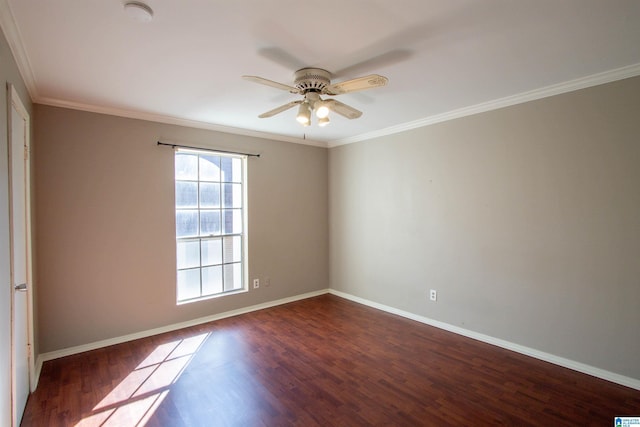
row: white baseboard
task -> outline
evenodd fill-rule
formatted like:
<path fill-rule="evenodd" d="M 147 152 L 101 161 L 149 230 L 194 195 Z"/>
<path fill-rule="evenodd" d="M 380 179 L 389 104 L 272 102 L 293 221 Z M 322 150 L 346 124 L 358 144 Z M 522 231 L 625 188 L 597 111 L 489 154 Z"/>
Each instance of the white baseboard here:
<path fill-rule="evenodd" d="M 325 289 L 317 291 L 311 292 L 255 305 L 212 315 L 187 321 L 135 333 L 82 345 L 45 353 L 38 355 L 35 368 L 36 372 L 35 384 L 37 385 L 44 362 L 76 354 L 134 340 L 177 330 L 243 314 L 268 308 L 313 297 L 328 293 L 329 289 Z"/>
<path fill-rule="evenodd" d="M 346 293 L 332 289 L 323 289 L 323 290 L 311 292 L 213 315 L 136 333 L 51 352 L 40 354 L 37 359 L 35 384 L 37 385 L 43 364 L 46 361 L 55 359 L 155 335 L 230 317 L 264 309 L 329 293 L 351 301 L 435 327 L 532 357 L 631 388 L 640 390 L 640 380 L 628 377 L 588 365 L 507 341 L 462 328 L 362 298 Z"/>
<path fill-rule="evenodd" d="M 483 342 L 513 351 L 557 365 L 638 390 L 640 390 L 640 380 L 618 374 L 585 364 L 504 340 L 462 328 L 415 314 L 378 303 L 346 293 L 329 288 L 329 293 L 364 305 L 435 327 Z"/>

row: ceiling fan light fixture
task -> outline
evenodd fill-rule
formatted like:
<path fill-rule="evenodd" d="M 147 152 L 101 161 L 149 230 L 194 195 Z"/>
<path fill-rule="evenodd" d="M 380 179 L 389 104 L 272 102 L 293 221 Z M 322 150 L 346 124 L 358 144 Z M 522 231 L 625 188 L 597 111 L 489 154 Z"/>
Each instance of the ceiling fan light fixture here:
<path fill-rule="evenodd" d="M 330 122 L 330 120 L 328 116 L 321 118 L 318 121 L 318 126 L 322 127 L 327 126 Z"/>
<path fill-rule="evenodd" d="M 309 126 L 311 121 L 311 112 L 309 107 L 307 103 L 303 101 L 300 105 L 296 119 L 299 123 L 305 126 Z"/>
<path fill-rule="evenodd" d="M 326 126 L 330 121 L 328 115 L 333 112 L 349 119 L 356 119 L 362 116 L 362 112 L 352 107 L 334 99 L 322 100 L 321 95 L 334 96 L 384 86 L 389 81 L 386 77 L 375 74 L 356 78 L 331 85 L 331 74 L 324 69 L 312 68 L 301 68 L 294 73 L 294 86 L 283 84 L 257 76 L 245 75 L 241 77 L 246 80 L 287 91 L 293 94 L 302 95 L 304 99 L 288 103 L 259 115 L 259 118 L 271 117 L 282 112 L 299 105 L 299 109 L 295 119 L 304 126 L 310 126 L 312 112 L 317 117 L 319 126 Z"/>

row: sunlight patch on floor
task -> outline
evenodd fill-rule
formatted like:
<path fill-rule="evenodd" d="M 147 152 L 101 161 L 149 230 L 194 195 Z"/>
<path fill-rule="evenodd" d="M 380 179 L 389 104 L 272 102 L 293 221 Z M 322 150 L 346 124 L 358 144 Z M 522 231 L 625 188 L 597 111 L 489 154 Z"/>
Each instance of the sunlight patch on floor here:
<path fill-rule="evenodd" d="M 210 334 L 207 333 L 160 345 L 153 351 L 94 407 L 92 412 L 75 425 L 76 427 L 111 426 L 144 426 L 169 393 L 171 385 L 175 383 L 194 356 Z"/>

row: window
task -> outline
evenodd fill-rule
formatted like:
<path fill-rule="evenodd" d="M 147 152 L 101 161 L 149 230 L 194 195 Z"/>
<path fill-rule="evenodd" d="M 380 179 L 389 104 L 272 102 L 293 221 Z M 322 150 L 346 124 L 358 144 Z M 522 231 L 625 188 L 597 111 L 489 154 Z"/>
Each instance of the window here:
<path fill-rule="evenodd" d="M 245 183 L 246 161 L 244 156 L 194 151 L 178 150 L 175 155 L 176 244 L 177 248 L 177 302 L 182 303 L 246 290 L 245 280 L 246 252 L 246 222 Z"/>

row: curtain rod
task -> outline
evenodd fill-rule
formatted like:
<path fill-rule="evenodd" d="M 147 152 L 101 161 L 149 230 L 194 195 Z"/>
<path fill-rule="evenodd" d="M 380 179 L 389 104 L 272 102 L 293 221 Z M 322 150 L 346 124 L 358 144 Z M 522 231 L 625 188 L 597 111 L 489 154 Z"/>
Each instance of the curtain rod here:
<path fill-rule="evenodd" d="M 259 154 L 247 153 L 230 151 L 218 149 L 208 148 L 196 147 L 177 144 L 171 143 L 164 143 L 160 141 L 157 141 L 157 145 L 168 146 L 174 148 L 178 147 L 179 148 L 185 148 L 190 149 L 207 151 L 225 153 L 229 154 L 233 154 L 244 155 L 250 157 L 260 157 L 261 155 Z"/>

